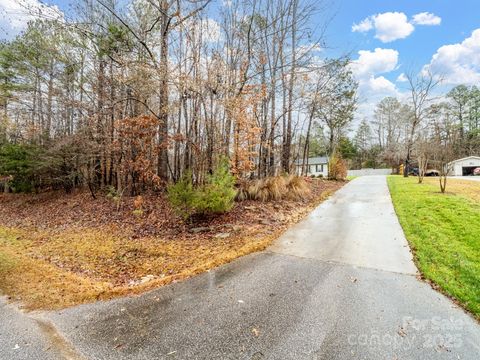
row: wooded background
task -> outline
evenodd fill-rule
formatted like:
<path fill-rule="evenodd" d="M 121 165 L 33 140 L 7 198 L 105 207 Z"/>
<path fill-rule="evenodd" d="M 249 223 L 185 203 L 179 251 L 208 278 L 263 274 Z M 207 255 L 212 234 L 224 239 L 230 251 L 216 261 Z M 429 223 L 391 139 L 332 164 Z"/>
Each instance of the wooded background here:
<path fill-rule="evenodd" d="M 140 0 L 121 5 L 113 0 L 83 0 L 78 3 L 73 20 L 59 19 L 40 19 L 29 24 L 25 32 L 13 40 L 2 44 L 0 50 L 1 143 L 30 145 L 4 150 L 17 153 L 17 158 L 34 156 L 39 168 L 34 171 L 35 188 L 61 183 L 69 187 L 86 184 L 92 189 L 109 186 L 135 194 L 145 188 L 162 188 L 168 181 L 177 181 L 188 169 L 197 184 L 209 174 L 223 156 L 230 160 L 232 172 L 240 178 L 258 178 L 295 171 L 294 160 L 308 158 L 310 130 L 313 122 L 320 121 L 328 130 L 329 152 L 354 116 L 356 85 L 346 59 L 320 59 L 317 52 L 323 45 L 321 24 L 315 29 L 310 28 L 311 16 L 321 17 L 320 3 L 314 1 L 286 0 L 249 1 L 235 0 L 222 5 L 208 1 Z"/>
<path fill-rule="evenodd" d="M 63 187 L 67 190 L 87 185 L 94 194 L 99 188 L 112 187 L 123 193 L 134 195 L 147 189 L 163 190 L 168 182 L 176 182 L 186 173 L 191 174 L 194 184 L 202 184 L 224 158 L 228 159 L 232 173 L 239 179 L 261 178 L 298 171 L 296 164 L 302 164 L 301 171 L 305 175 L 309 156 L 336 155 L 348 160 L 350 168 L 373 167 L 397 167 L 402 163 L 433 161 L 480 154 L 480 89 L 460 85 L 443 95 L 440 76 L 424 71 L 408 75 L 409 93 L 402 99 L 386 98 L 378 104 L 373 119 L 359 119 L 356 131 L 351 132 L 357 101 L 357 85 L 348 56 L 335 59 L 324 58 L 322 50 L 329 46 L 323 38 L 329 22 L 328 4 L 310 0 L 233 0 L 220 3 L 209 0 L 134 0 L 121 2 L 113 0 L 80 0 L 68 20 L 61 14 L 38 14 L 21 35 L 0 45 L 0 182 L 17 192 Z"/>

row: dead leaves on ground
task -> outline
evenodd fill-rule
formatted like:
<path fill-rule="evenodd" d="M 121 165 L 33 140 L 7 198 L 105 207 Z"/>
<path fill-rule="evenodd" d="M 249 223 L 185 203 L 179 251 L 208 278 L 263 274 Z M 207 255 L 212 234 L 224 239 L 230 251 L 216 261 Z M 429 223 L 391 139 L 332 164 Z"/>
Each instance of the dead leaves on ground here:
<path fill-rule="evenodd" d="M 16 260 L 16 265 L 9 269 L 12 281 L 0 283 L 0 288 L 7 293 L 14 294 L 30 308 L 56 308 L 143 291 L 197 274 L 230 261 L 240 256 L 264 249 L 291 224 L 297 222 L 330 194 L 341 187 L 342 183 L 319 180 L 313 182 L 311 196 L 301 201 L 283 201 L 269 202 L 247 201 L 237 203 L 229 213 L 214 217 L 202 219 L 195 224 L 186 224 L 172 212 L 162 195 L 146 195 L 142 197 L 142 216 L 133 216 L 132 212 L 138 205 L 138 198 L 125 198 L 117 211 L 117 205 L 105 198 L 94 200 L 84 193 L 68 195 L 56 193 L 31 196 L 21 195 L 0 195 L 0 256 L 7 254 Z M 50 282 L 41 281 L 42 273 L 46 274 Z M 204 231 L 191 231 L 196 228 L 208 229 Z"/>

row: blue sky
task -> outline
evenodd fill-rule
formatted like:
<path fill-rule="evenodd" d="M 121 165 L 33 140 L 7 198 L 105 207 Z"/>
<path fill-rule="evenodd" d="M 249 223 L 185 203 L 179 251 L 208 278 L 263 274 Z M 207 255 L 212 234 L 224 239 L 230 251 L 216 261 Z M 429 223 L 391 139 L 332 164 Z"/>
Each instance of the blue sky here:
<path fill-rule="evenodd" d="M 445 91 L 460 83 L 475 84 L 480 85 L 480 0 L 397 0 L 393 1 L 381 0 L 333 0 L 332 11 L 336 13 L 328 30 L 327 41 L 331 48 L 326 51 L 327 55 L 339 55 L 349 53 L 354 63 L 354 71 L 360 84 L 360 101 L 359 116 L 371 116 L 376 102 L 389 95 L 405 98 L 407 85 L 400 74 L 409 72 L 416 73 L 426 68 L 445 78 L 441 91 Z"/>
<path fill-rule="evenodd" d="M 426 63 L 440 46 L 460 42 L 474 30 L 480 28 L 480 0 L 397 0 L 393 1 L 381 0 L 336 0 L 333 7 L 337 12 L 337 16 L 333 19 L 328 36 L 331 43 L 338 47 L 351 50 L 372 49 L 376 47 L 385 47 L 386 45 L 374 37 L 372 33 L 355 33 L 351 31 L 352 24 L 357 23 L 371 15 L 389 12 L 403 12 L 410 18 L 415 14 L 426 12 L 433 13 L 441 18 L 441 24 L 437 26 L 418 26 L 408 38 L 391 42 L 388 46 L 399 51 L 402 62 L 412 62 Z"/>
<path fill-rule="evenodd" d="M 442 89 L 447 89 L 459 83 L 480 84 L 480 0 L 324 0 L 328 6 L 327 15 L 312 18 L 312 27 L 318 21 L 323 21 L 327 16 L 334 15 L 326 34 L 327 49 L 321 52 L 328 57 L 350 54 L 353 62 L 352 68 L 360 84 L 359 93 L 361 102 L 359 116 L 371 116 L 374 104 L 386 96 L 396 96 L 401 98 L 406 96 L 406 85 L 401 73 L 410 72 L 417 72 L 426 67 L 446 78 Z M 0 31 L 4 30 L 1 38 L 11 37 L 26 24 L 25 17 L 18 8 L 18 3 L 39 4 L 39 0 L 0 0 Z M 47 0 L 43 2 L 55 6 L 68 14 L 70 5 L 76 2 L 71 0 Z M 221 0 L 214 1 L 213 7 L 218 6 Z"/>

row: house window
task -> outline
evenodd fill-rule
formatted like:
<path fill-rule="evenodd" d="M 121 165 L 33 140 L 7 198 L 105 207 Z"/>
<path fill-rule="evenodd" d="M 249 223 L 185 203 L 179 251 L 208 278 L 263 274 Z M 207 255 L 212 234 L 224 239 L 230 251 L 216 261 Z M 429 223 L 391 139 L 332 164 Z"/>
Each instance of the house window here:
<path fill-rule="evenodd" d="M 316 167 L 316 172 L 323 172 L 323 164 L 317 164 Z"/>

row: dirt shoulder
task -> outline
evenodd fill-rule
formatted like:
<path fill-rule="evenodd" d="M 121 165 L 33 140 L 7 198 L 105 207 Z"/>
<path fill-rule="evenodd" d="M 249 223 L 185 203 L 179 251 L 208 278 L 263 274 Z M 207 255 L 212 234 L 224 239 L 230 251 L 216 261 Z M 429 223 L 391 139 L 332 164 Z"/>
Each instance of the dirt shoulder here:
<path fill-rule="evenodd" d="M 134 198 L 124 198 L 119 205 L 105 196 L 93 200 L 88 193 L 83 192 L 67 195 L 63 193 L 52 193 L 36 195 L 0 194 L 0 291 L 8 295 L 12 301 L 20 302 L 26 309 L 55 309 L 117 296 L 137 293 L 192 276 L 252 252 L 263 250 L 291 225 L 297 222 L 327 197 L 341 187 L 345 183 L 319 180 L 313 180 L 311 194 L 302 201 L 278 201 L 272 202 L 246 201 L 237 203 L 229 213 L 215 217 L 200 219 L 193 224 L 185 224 L 171 209 L 162 195 L 143 196 L 142 212 L 135 211 Z"/>

